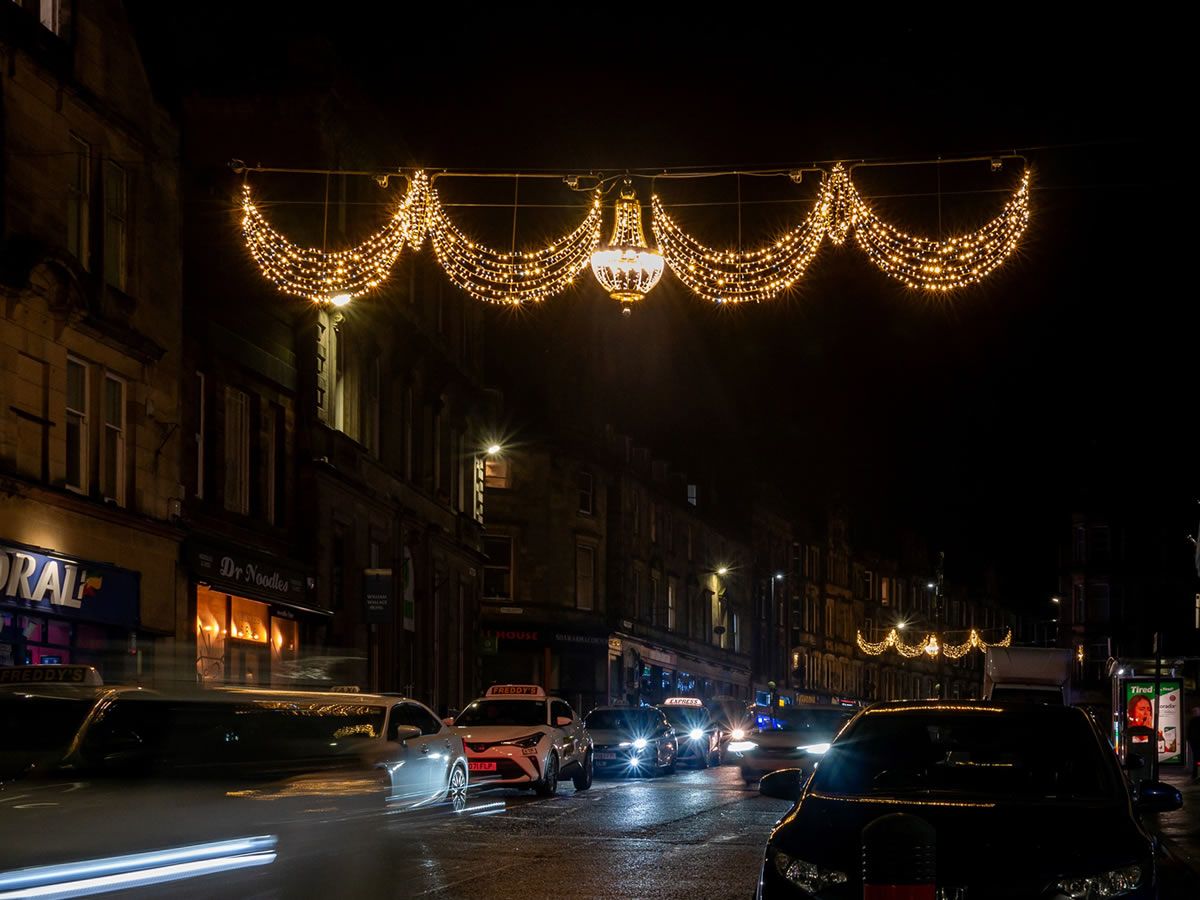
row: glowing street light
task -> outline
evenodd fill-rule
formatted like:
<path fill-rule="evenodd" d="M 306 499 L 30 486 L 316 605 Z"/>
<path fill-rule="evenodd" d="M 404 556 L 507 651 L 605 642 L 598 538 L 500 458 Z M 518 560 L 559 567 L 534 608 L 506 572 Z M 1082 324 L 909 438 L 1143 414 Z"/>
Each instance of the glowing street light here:
<path fill-rule="evenodd" d="M 728 574 L 729 570 L 727 566 L 721 566 L 716 570 L 716 574 L 720 576 L 724 576 Z"/>

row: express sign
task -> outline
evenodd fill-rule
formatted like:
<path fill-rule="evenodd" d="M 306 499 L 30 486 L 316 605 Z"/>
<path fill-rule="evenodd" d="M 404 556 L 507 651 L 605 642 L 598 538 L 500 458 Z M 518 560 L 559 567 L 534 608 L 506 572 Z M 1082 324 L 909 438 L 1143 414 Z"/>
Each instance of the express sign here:
<path fill-rule="evenodd" d="M 131 571 L 39 552 L 18 546 L 0 544 L 0 602 L 52 614 L 136 627 L 139 613 L 139 575 Z"/>

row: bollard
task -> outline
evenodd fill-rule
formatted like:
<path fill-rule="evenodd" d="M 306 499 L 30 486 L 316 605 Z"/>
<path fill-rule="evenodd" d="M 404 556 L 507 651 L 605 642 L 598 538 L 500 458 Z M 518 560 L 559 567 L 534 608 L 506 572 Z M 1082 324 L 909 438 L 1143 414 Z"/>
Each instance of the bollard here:
<path fill-rule="evenodd" d="M 936 900 L 936 833 L 933 827 L 922 818 L 907 813 L 896 813 L 879 817 L 864 827 L 862 833 L 863 900 Z"/>

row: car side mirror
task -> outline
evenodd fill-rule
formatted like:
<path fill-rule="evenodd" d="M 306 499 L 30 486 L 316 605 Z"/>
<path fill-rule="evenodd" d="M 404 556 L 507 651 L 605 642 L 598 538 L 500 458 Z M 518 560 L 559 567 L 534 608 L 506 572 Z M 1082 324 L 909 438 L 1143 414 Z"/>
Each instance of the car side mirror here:
<path fill-rule="evenodd" d="M 803 770 L 798 768 L 787 768 L 768 773 L 761 778 L 759 785 L 760 795 L 792 802 L 796 801 L 799 797 L 807 776 Z"/>
<path fill-rule="evenodd" d="M 447 716 L 441 720 L 444 725 L 449 726 L 453 726 L 455 719 L 453 716 Z"/>
<path fill-rule="evenodd" d="M 555 717 L 555 726 L 560 728 L 569 726 L 573 721 L 571 717 L 567 716 L 560 716 Z"/>
<path fill-rule="evenodd" d="M 1180 809 L 1183 804 L 1181 792 L 1173 786 L 1163 782 L 1146 780 L 1138 782 L 1133 791 L 1133 802 L 1138 812 L 1153 813 L 1170 812 Z"/>
<path fill-rule="evenodd" d="M 395 734 L 392 740 L 402 743 L 408 740 L 420 737 L 422 733 L 419 727 L 408 725 L 401 725 L 396 728 Z"/>
<path fill-rule="evenodd" d="M 1125 755 L 1122 766 L 1125 770 L 1136 770 L 1144 767 L 1145 761 L 1141 755 L 1130 752 Z"/>

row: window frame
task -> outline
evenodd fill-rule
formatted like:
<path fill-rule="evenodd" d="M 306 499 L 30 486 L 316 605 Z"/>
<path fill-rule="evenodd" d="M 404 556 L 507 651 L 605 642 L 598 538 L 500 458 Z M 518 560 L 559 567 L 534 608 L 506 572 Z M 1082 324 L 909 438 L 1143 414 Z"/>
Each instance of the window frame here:
<path fill-rule="evenodd" d="M 128 259 L 127 255 L 129 220 L 129 174 L 126 169 L 110 159 L 105 159 L 103 175 L 104 245 L 103 274 L 105 284 L 123 292 L 128 290 Z M 120 200 L 119 210 L 114 210 L 114 200 L 118 195 Z M 118 194 L 113 188 L 118 185 L 120 189 Z"/>
<path fill-rule="evenodd" d="M 581 611 L 595 611 L 597 604 L 596 577 L 596 546 L 584 541 L 577 541 L 575 556 L 575 608 Z M 583 570 L 580 565 L 581 554 L 585 554 L 590 561 L 590 570 L 586 576 L 586 580 L 590 582 L 590 594 L 587 605 L 583 605 L 581 591 L 581 581 L 585 580 Z"/>
<path fill-rule="evenodd" d="M 69 466 L 64 475 L 64 483 L 66 488 L 78 493 L 87 494 L 89 489 L 90 461 L 90 399 L 91 366 L 84 360 L 69 353 L 67 360 L 67 381 L 64 396 L 64 422 L 68 430 L 71 416 L 78 416 L 79 442 L 77 463 L 79 467 L 79 484 L 70 483 Z M 73 365 L 79 366 L 83 374 L 83 385 L 82 389 L 83 411 L 70 407 L 70 370 Z M 67 434 L 64 430 L 64 442 Z"/>
<path fill-rule="evenodd" d="M 227 511 L 243 515 L 250 515 L 250 394 L 232 385 L 225 385 L 224 459 L 223 505 Z M 231 402 L 240 397 L 240 409 L 237 413 L 239 428 L 239 447 L 233 448 L 234 434 L 231 430 Z M 231 474 L 236 471 L 240 480 L 237 497 L 233 499 L 236 505 L 231 505 Z M 231 465 L 231 459 L 236 463 L 236 468 Z"/>
<path fill-rule="evenodd" d="M 126 504 L 127 485 L 126 480 L 128 405 L 128 383 L 126 379 L 110 371 L 105 370 L 103 379 L 102 392 L 102 411 L 100 451 L 100 488 L 103 499 L 112 501 L 121 507 Z M 119 427 L 110 422 L 108 416 L 108 391 L 110 383 L 118 385 L 120 393 L 119 411 L 120 415 Z M 108 439 L 110 431 L 116 433 L 117 458 L 114 470 L 115 488 L 110 495 L 108 488 L 114 486 L 106 484 L 106 473 L 110 465 Z"/>
<path fill-rule="evenodd" d="M 483 570 L 484 578 L 482 586 L 482 599 L 486 601 L 501 601 L 512 602 L 515 594 L 515 540 L 512 534 L 486 532 L 483 538 L 484 551 L 486 558 L 483 564 Z M 487 543 L 494 540 L 506 541 L 508 548 L 507 565 L 501 566 L 494 563 L 490 555 L 487 555 Z M 489 594 L 488 589 L 488 571 L 505 571 L 508 591 L 507 595 Z"/>
<path fill-rule="evenodd" d="M 591 516 L 595 515 L 595 480 L 593 474 L 587 470 L 581 470 L 577 472 L 576 483 L 578 491 L 578 507 L 577 512 L 582 515 Z"/>
<path fill-rule="evenodd" d="M 91 201 L 91 154 L 92 148 L 89 142 L 73 132 L 70 135 L 70 142 L 74 150 L 74 176 L 67 189 L 68 197 L 68 216 L 67 251 L 77 259 L 84 271 L 90 271 Z"/>

